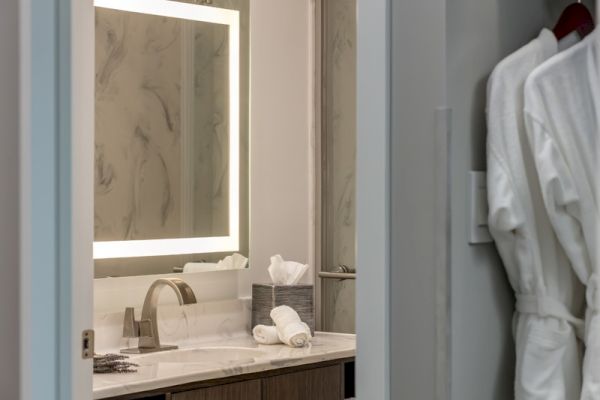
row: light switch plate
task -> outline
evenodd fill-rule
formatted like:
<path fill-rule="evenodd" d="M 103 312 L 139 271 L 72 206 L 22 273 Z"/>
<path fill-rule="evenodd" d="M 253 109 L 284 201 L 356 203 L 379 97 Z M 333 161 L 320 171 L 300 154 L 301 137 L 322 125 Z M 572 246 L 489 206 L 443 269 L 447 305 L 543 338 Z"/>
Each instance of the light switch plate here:
<path fill-rule="evenodd" d="M 490 234 L 488 227 L 488 214 L 487 185 L 486 172 L 482 171 L 469 171 L 469 244 L 480 244 L 491 243 L 493 239 Z"/>

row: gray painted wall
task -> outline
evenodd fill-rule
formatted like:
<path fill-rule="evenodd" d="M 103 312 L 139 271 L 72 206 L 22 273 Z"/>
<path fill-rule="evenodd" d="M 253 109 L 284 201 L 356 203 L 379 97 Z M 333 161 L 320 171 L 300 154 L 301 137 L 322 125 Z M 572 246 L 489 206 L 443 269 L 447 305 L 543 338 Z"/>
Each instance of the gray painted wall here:
<path fill-rule="evenodd" d="M 436 286 L 436 255 L 434 249 L 437 241 L 435 214 L 439 192 L 436 186 L 436 139 L 435 108 L 445 106 L 445 0 L 421 0 L 417 1 L 392 1 L 392 60 L 391 193 L 391 288 L 390 379 L 392 399 L 436 399 L 436 365 L 444 354 L 437 346 L 437 331 L 445 329 L 444 317 L 437 321 Z"/>
<path fill-rule="evenodd" d="M 447 7 L 447 100 L 452 112 L 451 173 L 451 234 L 450 311 L 451 337 L 450 342 L 451 400 L 507 399 L 513 397 L 514 351 L 511 324 L 514 302 L 512 291 L 507 282 L 504 269 L 493 244 L 470 246 L 468 242 L 468 186 L 467 175 L 469 170 L 486 170 L 485 154 L 486 126 L 485 118 L 486 86 L 490 72 L 499 61 L 538 35 L 543 26 L 552 27 L 569 1 L 523 0 L 455 0 Z"/>
<path fill-rule="evenodd" d="M 511 320 L 514 300 L 494 245 L 469 246 L 467 242 L 467 171 L 485 169 L 485 94 L 487 78 L 498 61 L 536 36 L 543 25 L 551 27 L 569 1 L 522 0 L 423 0 L 416 2 L 392 2 L 392 158 L 391 175 L 392 197 L 391 258 L 391 362 L 391 398 L 454 400 L 504 399 L 512 397 L 514 366 Z M 445 128 L 436 122 L 436 108 L 451 108 L 450 147 L 446 147 Z M 445 164 L 445 154 L 450 156 L 449 165 Z M 443 231 L 449 221 L 449 234 Z"/>
<path fill-rule="evenodd" d="M 502 266 L 493 244 L 470 246 L 468 242 L 468 186 L 467 175 L 469 170 L 486 170 L 485 145 L 486 129 L 485 114 L 487 78 L 499 60 L 539 34 L 544 18 L 544 0 L 523 1 L 519 0 L 456 0 L 447 10 L 447 75 L 448 104 L 452 109 L 451 176 L 451 213 L 452 217 L 451 240 L 451 316 L 451 399 L 464 400 L 511 398 L 513 391 L 512 380 L 514 372 L 514 347 L 511 330 L 511 322 L 514 299 Z"/>
<path fill-rule="evenodd" d="M 0 250 L 0 269 L 2 276 L 0 280 L 0 352 L 0 385 L 3 399 L 18 399 L 19 373 L 19 336 L 18 332 L 19 322 L 19 194 L 19 133 L 18 84 L 19 80 L 18 19 L 18 0 L 5 0 L 0 3 L 0 73 L 0 189 Z"/>

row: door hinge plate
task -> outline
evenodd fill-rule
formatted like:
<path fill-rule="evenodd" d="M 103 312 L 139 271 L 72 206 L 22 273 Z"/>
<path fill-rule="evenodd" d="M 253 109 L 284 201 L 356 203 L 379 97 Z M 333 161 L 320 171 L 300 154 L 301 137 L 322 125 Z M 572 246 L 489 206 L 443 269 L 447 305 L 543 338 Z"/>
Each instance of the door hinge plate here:
<path fill-rule="evenodd" d="M 82 359 L 90 359 L 94 357 L 94 330 L 90 329 L 82 331 Z"/>

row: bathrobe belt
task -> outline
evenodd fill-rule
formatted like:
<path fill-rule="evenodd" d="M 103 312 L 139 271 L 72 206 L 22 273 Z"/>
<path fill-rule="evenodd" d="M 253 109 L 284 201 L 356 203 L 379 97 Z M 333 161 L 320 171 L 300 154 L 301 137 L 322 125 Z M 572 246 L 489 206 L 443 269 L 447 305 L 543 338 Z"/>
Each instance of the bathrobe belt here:
<path fill-rule="evenodd" d="M 518 294 L 516 296 L 516 309 L 519 313 L 536 315 L 540 317 L 551 317 L 568 322 L 573 326 L 576 334 L 579 339 L 584 340 L 585 334 L 585 324 L 583 319 L 574 317 L 564 304 L 548 296 L 542 296 Z"/>

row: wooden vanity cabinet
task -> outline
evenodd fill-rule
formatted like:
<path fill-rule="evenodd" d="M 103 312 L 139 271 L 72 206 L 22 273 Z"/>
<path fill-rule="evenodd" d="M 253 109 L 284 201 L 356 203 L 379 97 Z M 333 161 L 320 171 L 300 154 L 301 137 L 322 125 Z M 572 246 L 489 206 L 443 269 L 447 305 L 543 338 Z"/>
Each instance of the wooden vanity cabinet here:
<path fill-rule="evenodd" d="M 261 380 L 253 380 L 249 381 L 246 381 L 224 385 L 220 385 L 201 389 L 176 393 L 171 395 L 171 400 L 255 400 L 262 400 L 261 391 Z"/>
<path fill-rule="evenodd" d="M 344 399 L 343 393 L 342 374 L 341 365 L 318 368 L 306 371 L 285 374 L 264 379 L 262 386 L 263 390 L 262 400 L 319 400 Z"/>
<path fill-rule="evenodd" d="M 320 363 L 276 369 L 267 371 L 187 384 L 169 388 L 155 390 L 148 392 L 115 397 L 107 400 L 343 400 L 354 396 L 354 359 L 345 359 L 341 360 L 333 360 Z"/>
<path fill-rule="evenodd" d="M 259 380 L 253 380 L 172 394 L 172 400 L 294 400 L 320 400 L 343 399 L 340 366 L 336 365 L 280 375 Z"/>

